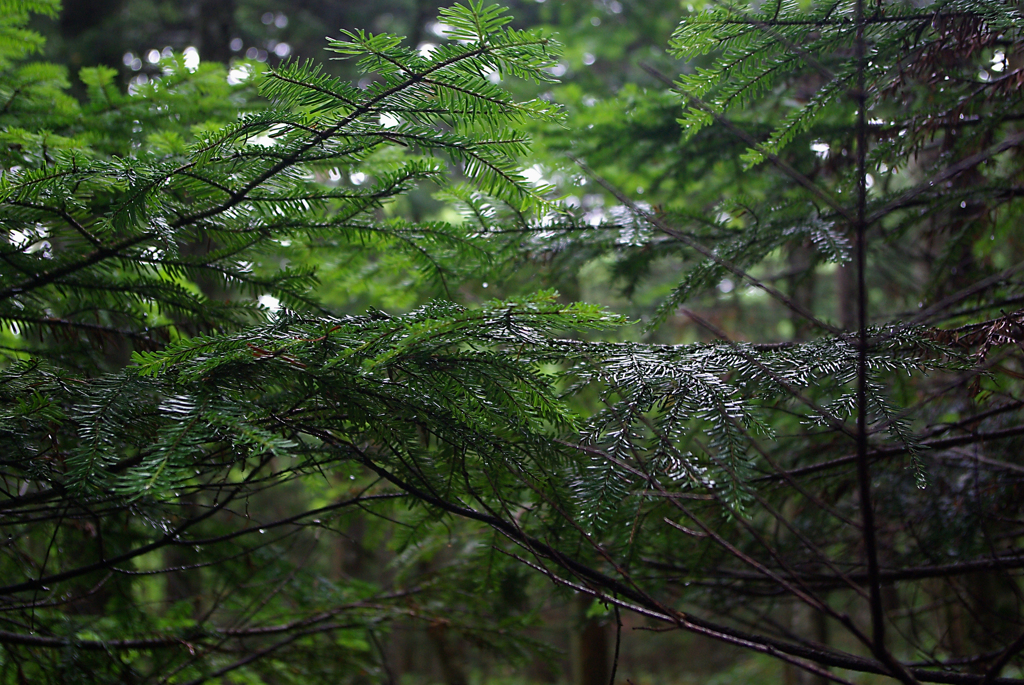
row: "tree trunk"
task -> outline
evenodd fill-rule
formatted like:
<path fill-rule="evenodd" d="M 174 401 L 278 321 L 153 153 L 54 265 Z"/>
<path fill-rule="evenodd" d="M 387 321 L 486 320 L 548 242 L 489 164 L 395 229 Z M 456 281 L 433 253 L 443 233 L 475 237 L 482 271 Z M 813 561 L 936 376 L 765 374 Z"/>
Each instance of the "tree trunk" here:
<path fill-rule="evenodd" d="M 586 614 L 593 601 L 591 597 L 581 594 L 576 597 L 577 629 L 571 641 L 573 679 L 574 685 L 608 685 L 610 674 L 610 657 L 607 627 L 598 617 L 587 618 Z"/>
<path fill-rule="evenodd" d="M 197 15 L 197 25 L 195 33 L 198 37 L 198 48 L 200 56 L 203 60 L 228 63 L 232 56 L 230 45 L 234 28 L 235 0 L 200 0 Z"/>
<path fill-rule="evenodd" d="M 190 545 L 172 545 L 165 548 L 163 556 L 164 563 L 167 568 L 176 569 L 167 573 L 165 577 L 165 602 L 168 609 L 179 602 L 187 601 L 192 604 L 192 618 L 198 618 L 202 611 L 202 582 L 200 568 L 190 568 L 201 561 L 199 553 Z M 190 519 L 199 516 L 197 504 L 192 494 L 181 495 L 180 510 L 182 519 Z"/>
<path fill-rule="evenodd" d="M 816 278 L 814 269 L 816 250 L 808 241 L 793 247 L 788 256 L 788 263 L 791 274 L 787 280 L 789 295 L 794 302 L 808 311 L 813 311 Z M 793 339 L 798 340 L 806 340 L 812 332 L 812 323 L 796 312 L 790 314 L 793 327 Z"/>
<path fill-rule="evenodd" d="M 828 645 L 828 633 L 827 618 L 825 614 L 803 603 L 799 603 L 793 606 L 790 618 L 790 628 L 793 633 L 803 638 L 811 640 L 823 646 Z M 784 668 L 784 681 L 786 685 L 827 685 L 831 682 L 825 676 L 816 674 L 787 663 Z"/>
<path fill-rule="evenodd" d="M 434 647 L 445 685 L 468 685 L 468 679 L 463 666 L 463 659 L 460 651 L 450 638 L 448 634 L 448 627 L 446 623 L 438 621 L 431 625 L 427 630 L 427 636 Z"/>

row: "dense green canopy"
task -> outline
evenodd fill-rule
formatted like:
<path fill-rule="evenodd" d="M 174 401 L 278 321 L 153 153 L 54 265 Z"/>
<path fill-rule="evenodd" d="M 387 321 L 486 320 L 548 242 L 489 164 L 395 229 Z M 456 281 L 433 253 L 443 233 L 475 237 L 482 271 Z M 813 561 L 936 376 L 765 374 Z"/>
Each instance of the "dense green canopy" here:
<path fill-rule="evenodd" d="M 623 625 L 701 636 L 784 662 L 793 681 L 1024 683 L 1021 531 L 1021 267 L 1021 15 L 1005 2 L 760 4 L 752 9 L 716 2 L 684 11 L 668 48 L 682 75 L 656 54 L 610 76 L 555 82 L 571 66 L 603 59 L 541 29 L 517 30 L 506 10 L 475 0 L 440 10 L 430 47 L 390 34 L 343 30 L 326 47 L 359 72 L 354 84 L 310 60 L 213 62 L 172 54 L 126 89 L 112 67 L 82 68 L 83 99 L 71 97 L 66 68 L 27 59 L 43 40 L 26 28 L 30 13 L 56 14 L 55 1 L 0 0 L 0 345 L 0 521 L 6 541 L 0 560 L 0 682 L 394 682 L 403 632 L 418 624 L 447 683 L 467 683 L 472 665 L 558 655 L 537 633 L 544 612 L 582 597 L 575 680 L 587 684 L 616 679 Z M 599 641 L 602 621 L 617 628 L 614 651 Z M 648 86 L 626 83 L 639 70 Z"/>

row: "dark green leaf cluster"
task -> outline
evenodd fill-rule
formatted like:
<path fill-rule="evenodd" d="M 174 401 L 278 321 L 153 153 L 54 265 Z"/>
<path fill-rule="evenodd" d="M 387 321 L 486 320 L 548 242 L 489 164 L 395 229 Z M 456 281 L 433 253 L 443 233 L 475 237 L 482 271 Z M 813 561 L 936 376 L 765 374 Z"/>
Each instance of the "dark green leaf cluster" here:
<path fill-rule="evenodd" d="M 732 516 L 742 514 L 750 500 L 748 482 L 768 466 L 759 460 L 756 441 L 777 439 L 769 413 L 785 409 L 807 425 L 851 432 L 855 415 L 856 347 L 851 340 L 825 340 L 763 347 L 746 343 L 722 343 L 672 347 L 631 344 L 594 344 L 574 371 L 578 383 L 592 383 L 604 389 L 600 400 L 605 406 L 589 417 L 582 431 L 586 445 L 597 449 L 574 485 L 583 517 L 595 530 L 604 531 L 613 522 L 628 526 L 649 488 L 648 478 L 657 478 L 674 492 L 711 493 Z M 871 379 L 867 395 L 875 428 L 887 432 L 913 452 L 917 440 L 887 393 L 886 380 L 893 372 L 904 374 L 955 367 L 940 345 L 922 345 L 919 331 L 891 328 L 872 331 L 879 343 L 868 358 Z"/>
<path fill-rule="evenodd" d="M 427 57 L 400 48 L 394 38 L 359 34 L 331 44 L 340 53 L 364 55 L 363 68 L 376 70 L 365 90 L 327 77 L 313 64 L 290 64 L 273 73 L 249 75 L 275 106 L 247 113 L 220 129 L 212 125 L 210 104 L 229 94 L 222 71 L 212 67 L 190 73 L 180 58 L 165 60 L 165 77 L 130 97 L 115 92 L 111 70 L 95 69 L 83 74 L 93 100 L 68 127 L 77 139 L 7 127 L 4 136 L 18 157 L 9 161 L 0 186 L 3 223 L 7 231 L 0 320 L 29 334 L 126 336 L 151 347 L 182 333 L 224 330 L 254 322 L 263 316 L 254 299 L 268 294 L 290 308 L 316 307 L 308 293 L 315 280 L 310 269 L 288 268 L 265 274 L 253 272 L 252 260 L 283 242 L 324 238 L 358 241 L 378 236 L 442 278 L 452 275 L 453 255 L 478 260 L 486 255 L 459 228 L 438 222 L 411 224 L 396 218 L 380 221 L 381 206 L 425 179 L 444 184 L 444 167 L 428 156 L 443 152 L 475 185 L 524 211 L 543 200 L 519 175 L 517 158 L 525 149 L 526 139 L 511 128 L 525 119 L 556 118 L 557 110 L 542 101 L 519 103 L 485 77 L 495 70 L 543 79 L 555 45 L 538 34 L 503 29 L 501 14 L 476 6 L 451 10 L 452 27 L 480 25 L 474 40 L 460 38 Z M 174 125 L 150 133 L 139 148 L 125 148 L 126 126 L 139 111 L 147 114 L 130 124 L 140 129 L 158 117 L 204 123 L 191 129 L 192 142 Z M 376 163 L 374 176 L 365 183 L 330 182 L 360 171 L 370 157 L 395 146 L 415 153 Z M 182 114 L 180 106 L 191 98 L 199 102 Z"/>
<path fill-rule="evenodd" d="M 1021 37 L 1015 8 L 999 3 L 877 4 L 768 2 L 748 11 L 719 3 L 685 17 L 672 46 L 688 71 L 662 94 L 631 89 L 582 117 L 596 137 L 579 148 L 587 163 L 558 182 L 601 185 L 618 203 L 608 208 L 592 185 L 564 209 L 521 171 L 529 122 L 560 123 L 560 109 L 541 100 L 520 102 L 498 85 L 505 75 L 549 81 L 556 45 L 541 33 L 512 30 L 503 11 L 473 0 L 441 12 L 449 40 L 432 50 L 409 49 L 398 36 L 350 30 L 328 46 L 362 71 L 359 84 L 342 82 L 311 62 L 191 68 L 170 57 L 160 78 L 122 94 L 108 70 L 83 71 L 89 99 L 80 105 L 63 95 L 63 72 L 50 66 L 0 65 L 0 143 L 0 317 L 9 358 L 0 371 L 0 508 L 9 542 L 0 556 L 0 680 L 173 680 L 354 681 L 387 674 L 376 634 L 401 620 L 511 654 L 528 642 L 511 633 L 532 621 L 520 560 L 560 587 L 680 628 L 810 665 L 962 683 L 995 682 L 1020 641 L 1020 616 L 985 598 L 1017 598 L 1016 578 L 996 594 L 966 575 L 1019 569 L 1020 330 L 1024 315 L 995 311 L 1021 301 L 1019 221 Z M 716 341 L 662 345 L 587 340 L 627 323 L 600 306 L 564 303 L 554 290 L 475 303 L 435 299 L 405 314 L 327 312 L 312 265 L 323 260 L 344 284 L 397 262 L 451 285 L 511 251 L 557 268 L 601 265 L 632 294 L 655 273 L 664 277 L 646 313 L 662 334 Z M 427 182 L 463 211 L 463 223 L 404 217 L 399 200 Z M 789 622 L 799 602 L 864 645 L 820 647 Z M 927 626 L 934 606 L 986 628 L 982 637 Z M 874 621 L 868 636 L 847 607 L 863 600 Z M 339 546 L 328 562 L 314 554 L 323 538 Z M 909 646 L 885 638 L 886 620 Z M 615 185 L 644 189 L 642 203 Z"/>
<path fill-rule="evenodd" d="M 111 69 L 81 71 L 88 93 L 83 104 L 68 98 L 63 68 L 4 61 L 0 75 L 0 320 L 7 359 L 0 382 L 4 527 L 13 543 L 2 560 L 3 651 L 0 675 L 63 683 L 79 678 L 202 678 L 219 670 L 275 679 L 280 663 L 236 658 L 239 653 L 269 656 L 286 647 L 308 664 L 306 678 L 330 680 L 379 667 L 368 638 L 404 612 L 397 607 L 411 595 L 445 597 L 447 583 L 412 577 L 406 589 L 384 579 L 327 589 L 322 562 L 304 561 L 324 530 L 333 537 L 358 512 L 409 519 L 412 531 L 433 528 L 443 508 L 424 495 L 450 492 L 455 470 L 468 463 L 478 487 L 496 473 L 509 486 L 509 465 L 565 458 L 553 437 L 571 430 L 576 418 L 555 393 L 555 371 L 565 355 L 544 342 L 559 332 L 617 325 L 622 320 L 597 307 L 558 304 L 552 293 L 491 303 L 473 310 L 438 300 L 403 316 L 334 317 L 319 303 L 315 270 L 282 259 L 288 244 L 399 253 L 443 283 L 491 258 L 480 232 L 437 220 L 407 220 L 389 204 L 423 182 L 487 196 L 522 219 L 547 202 L 521 175 L 519 158 L 529 141 L 519 130 L 525 120 L 557 120 L 559 109 L 543 101 L 519 102 L 496 84 L 496 73 L 545 80 L 558 46 L 540 33 L 510 30 L 502 10 L 475 2 L 445 11 L 452 41 L 428 55 L 404 49 L 397 37 L 352 32 L 329 46 L 346 57 L 357 56 L 366 77 L 359 87 L 329 78 L 313 63 L 293 63 L 268 73 L 254 62 L 188 67 L 180 56 L 163 59 L 160 77 L 122 92 Z M 511 648 L 520 643 L 467 610 L 459 625 L 489 644 Z M 392 503 L 415 491 L 428 506 L 423 512 L 392 511 Z M 38 4 L 17 3 L 1 20 L 17 28 Z M 526 621 L 521 606 L 502 620 L 508 629 Z M 249 502 L 260 502 L 259 523 L 249 521 Z M 374 469 L 389 469 L 397 483 L 382 483 Z M 38 637 L 18 635 L 29 616 Z M 418 541 L 411 538 L 408 564 L 417 564 Z M 36 658 L 63 649 L 66 661 Z M 4 60 L 23 54 L 0 43 Z M 340 648 L 352 657 L 322 656 Z"/>

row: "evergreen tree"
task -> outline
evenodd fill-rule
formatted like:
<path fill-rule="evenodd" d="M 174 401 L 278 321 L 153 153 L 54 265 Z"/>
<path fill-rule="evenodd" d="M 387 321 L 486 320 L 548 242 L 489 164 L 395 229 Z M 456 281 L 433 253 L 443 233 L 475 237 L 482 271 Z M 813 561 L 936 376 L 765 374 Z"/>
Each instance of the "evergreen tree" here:
<path fill-rule="evenodd" d="M 404 316 L 330 317 L 315 300 L 311 270 L 268 265 L 290 241 L 318 245 L 336 256 L 367 249 L 405 254 L 442 283 L 487 258 L 482 236 L 468 235 L 464 226 L 389 218 L 386 203 L 422 180 L 444 184 L 450 197 L 492 196 L 525 213 L 546 201 L 517 172 L 526 138 L 511 128 L 527 118 L 553 118 L 558 110 L 544 102 L 517 102 L 487 78 L 490 72 L 543 80 L 558 46 L 540 33 L 510 30 L 501 10 L 475 3 L 442 12 L 451 40 L 428 56 L 402 46 L 398 37 L 353 31 L 329 46 L 373 76 L 364 89 L 342 82 L 304 61 L 262 73 L 257 62 L 189 67 L 181 56 L 164 59 L 162 77 L 123 95 L 108 68 L 84 69 L 90 99 L 81 105 L 63 95 L 64 73 L 52 65 L 14 61 L 36 36 L 22 29 L 28 11 L 55 12 L 55 3 L 23 3 L 5 12 L 2 213 L 5 235 L 2 312 L 8 361 L 3 370 L 4 509 L 4 679 L 12 682 L 201 681 L 237 671 L 249 678 L 336 679 L 382 668 L 376 636 L 395 617 L 453 624 L 507 650 L 517 615 L 485 622 L 471 605 L 464 616 L 450 613 L 464 597 L 444 569 L 424 579 L 344 580 L 308 556 L 348 511 L 406 520 L 413 564 L 439 511 L 429 507 L 403 512 L 411 494 L 381 481 L 373 468 L 406 466 L 422 477 L 423 460 L 441 462 L 471 453 L 498 465 L 540 443 L 536 459 L 554 459 L 551 432 L 572 422 L 544 369 L 565 353 L 541 342 L 553 331 L 613 325 L 618 319 L 594 307 L 559 305 L 547 293 L 472 310 L 439 300 Z M 444 158 L 452 160 L 464 184 L 446 183 Z M 426 486 L 446 489 L 445 473 L 433 468 Z"/>
<path fill-rule="evenodd" d="M 474 2 L 441 12 L 449 40 L 425 56 L 392 36 L 353 32 L 329 45 L 367 73 L 361 89 L 299 62 L 271 71 L 238 62 L 230 86 L 223 68 L 168 59 L 162 79 L 122 96 L 105 70 L 86 71 L 91 98 L 82 106 L 64 96 L 58 68 L 15 61 L 34 38 L 21 28 L 28 11 L 54 12 L 53 3 L 9 2 L 1 41 L 4 144 L 0 212 L 7 239 L 0 276 L 8 362 L 2 372 L 4 512 L 3 680 L 201 682 L 231 673 L 255 681 L 388 677 L 378 637 L 395 618 L 427 621 L 442 654 L 450 632 L 510 651 L 527 616 L 507 611 L 519 583 L 514 562 L 620 618 L 623 612 L 778 658 L 815 676 L 845 682 L 844 670 L 912 682 L 1021 683 L 1020 523 L 1020 313 L 1000 312 L 1020 301 L 1019 185 L 1019 14 L 1003 3 L 862 4 L 711 6 L 683 18 L 672 48 L 693 67 L 661 94 L 623 93 L 633 118 L 595 107 L 597 143 L 581 165 L 621 206 L 583 216 L 561 208 L 520 173 L 527 120 L 557 120 L 555 105 L 513 100 L 489 75 L 549 80 L 557 46 L 541 33 L 511 30 L 502 11 Z M 313 272 L 281 264 L 281 247 L 302 243 L 327 255 L 402 254 L 448 289 L 511 253 L 569 266 L 597 257 L 633 286 L 668 262 L 683 272 L 649 323 L 689 318 L 715 340 L 678 345 L 592 341 L 564 335 L 619 326 L 622 318 L 545 292 L 467 307 L 441 298 L 403 315 L 332 316 L 317 299 Z M 389 520 L 405 543 L 393 578 L 332 577 L 310 558 L 320 538 L 356 509 Z M 411 222 L 388 213 L 387 201 L 428 180 L 465 211 L 462 223 Z M 666 160 L 657 145 L 633 145 L 594 172 L 613 143 L 670 131 L 682 105 L 681 131 Z M 726 318 L 742 306 L 788 322 L 761 343 Z M 652 204 L 639 204 L 615 186 L 640 179 Z M 432 554 L 443 561 L 430 575 L 402 572 Z M 834 302 L 812 295 L 834 280 Z M 748 168 L 730 174 L 737 146 Z M 437 551 L 452 541 L 466 541 L 458 554 Z"/>
<path fill-rule="evenodd" d="M 903 682 L 997 682 L 1001 674 L 1020 678 L 1021 627 L 1019 596 L 1019 357 L 1020 179 L 1019 91 L 1020 15 L 1007 3 L 816 3 L 812 8 L 773 2 L 750 8 L 717 1 L 683 18 L 671 45 L 686 67 L 676 80 L 647 65 L 666 90 L 627 89 L 615 100 L 577 109 L 569 130 L 589 133 L 561 144 L 583 163 L 560 173 L 588 175 L 594 191 L 575 180 L 569 192 L 586 195 L 576 220 L 535 232 L 530 252 L 555 273 L 605 273 L 638 301 L 652 340 L 711 339 L 701 365 L 645 366 L 609 377 L 621 390 L 592 424 L 593 470 L 617 489 L 589 491 L 594 502 L 620 502 L 618 538 L 605 531 L 599 539 L 610 569 L 665 603 L 664 622 L 781 657 L 821 681 L 836 677 L 822 667 L 881 673 Z M 728 389 L 718 397 L 688 375 L 696 368 L 709 370 L 709 381 Z M 673 479 L 651 471 L 659 461 L 678 465 Z M 651 296 L 666 278 L 675 278 L 667 298 Z M 662 498 L 660 507 L 643 503 L 640 492 Z"/>

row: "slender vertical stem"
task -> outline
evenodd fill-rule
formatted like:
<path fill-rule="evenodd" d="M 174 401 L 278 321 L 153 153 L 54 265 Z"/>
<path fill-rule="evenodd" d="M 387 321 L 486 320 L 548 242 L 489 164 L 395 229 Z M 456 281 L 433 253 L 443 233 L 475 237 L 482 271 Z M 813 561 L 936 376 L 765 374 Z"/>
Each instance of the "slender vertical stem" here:
<path fill-rule="evenodd" d="M 622 628 L 623 626 L 618 605 L 613 605 L 614 612 L 616 623 L 616 637 L 612 667 L 610 676 L 609 685 L 614 685 L 616 677 L 619 662 Z"/>
<path fill-rule="evenodd" d="M 867 325 L 866 250 L 866 149 L 867 141 L 866 84 L 865 80 L 866 56 L 864 37 L 864 13 L 863 0 L 856 0 L 855 7 L 856 35 L 855 41 L 856 83 L 852 94 L 857 104 L 856 139 L 856 180 L 857 184 L 855 229 L 856 245 L 858 350 L 856 395 L 857 399 L 857 472 L 864 544 L 868 570 L 873 647 L 877 655 L 885 652 L 885 630 L 880 588 L 875 522 L 871 497 L 870 475 L 867 456 L 867 400 L 866 395 L 868 338 Z"/>

